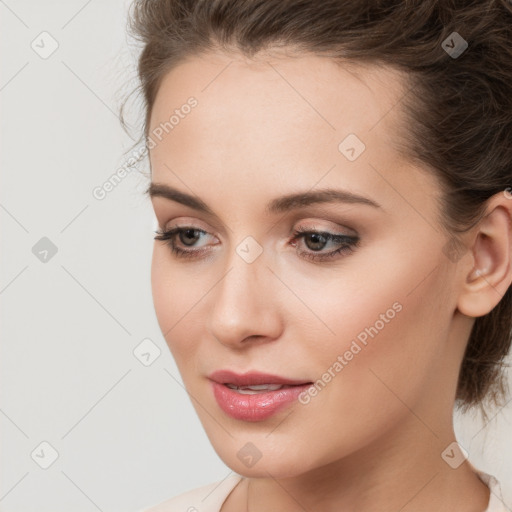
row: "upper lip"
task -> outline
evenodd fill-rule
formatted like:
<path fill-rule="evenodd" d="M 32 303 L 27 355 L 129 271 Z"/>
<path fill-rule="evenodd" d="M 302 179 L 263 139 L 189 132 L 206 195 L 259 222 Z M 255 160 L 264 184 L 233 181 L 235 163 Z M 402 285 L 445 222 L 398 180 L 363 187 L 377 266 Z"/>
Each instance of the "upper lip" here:
<path fill-rule="evenodd" d="M 312 381 L 290 379 L 276 375 L 258 372 L 259 371 L 251 371 L 244 373 L 239 373 L 229 370 L 217 370 L 210 374 L 208 378 L 220 384 L 231 384 L 237 386 L 246 386 L 268 384 L 293 385 L 308 384 Z"/>

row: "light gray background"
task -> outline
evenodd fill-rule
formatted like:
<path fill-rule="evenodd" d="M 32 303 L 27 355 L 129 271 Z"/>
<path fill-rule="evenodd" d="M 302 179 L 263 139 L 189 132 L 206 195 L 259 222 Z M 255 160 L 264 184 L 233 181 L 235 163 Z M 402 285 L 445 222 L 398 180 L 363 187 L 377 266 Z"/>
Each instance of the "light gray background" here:
<path fill-rule="evenodd" d="M 123 93 L 133 90 L 137 48 L 126 39 L 125 24 L 128 0 L 0 1 L 1 73 L 0 77 L 2 181 L 0 203 L 2 243 L 0 285 L 2 320 L 0 411 L 1 447 L 0 510 L 4 512 L 53 512 L 61 510 L 77 512 L 135 512 L 191 488 L 224 478 L 230 471 L 215 454 L 195 414 L 157 324 L 150 290 L 150 267 L 154 222 L 150 202 L 143 194 L 148 178 L 134 169 L 102 201 L 94 198 L 92 192 L 127 162 L 132 141 L 123 131 L 116 116 Z M 472 463 L 500 479 L 508 506 L 512 506 L 512 402 L 485 427 L 476 417 L 455 418 L 460 443 L 469 451 Z M 147 337 L 162 353 L 147 367 L 132 352 Z M 31 250 L 45 236 L 57 247 L 57 253 L 43 262 Z M 39 52 L 48 51 L 54 39 L 59 47 L 45 59 L 30 46 L 34 40 Z M 51 449 L 41 443 L 48 442 L 59 455 L 46 470 L 40 465 L 50 461 Z"/>

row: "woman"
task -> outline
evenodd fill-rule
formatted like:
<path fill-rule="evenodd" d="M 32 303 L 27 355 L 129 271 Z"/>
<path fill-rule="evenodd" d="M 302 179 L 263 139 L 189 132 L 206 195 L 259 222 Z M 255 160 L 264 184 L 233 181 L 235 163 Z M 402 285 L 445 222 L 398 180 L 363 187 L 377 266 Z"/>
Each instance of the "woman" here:
<path fill-rule="evenodd" d="M 512 260 L 512 6 L 504 0 L 324 0 L 140 0 L 133 3 L 132 30 L 144 43 L 138 66 L 146 110 L 144 130 L 151 168 L 150 195 L 159 227 L 152 260 L 153 298 L 158 321 L 198 415 L 217 454 L 235 472 L 227 480 L 187 492 L 148 510 L 155 511 L 380 511 L 495 512 L 506 510 L 496 478 L 473 467 L 464 448 L 456 442 L 452 417 L 454 408 L 500 406 L 504 400 L 503 359 L 510 349 Z"/>

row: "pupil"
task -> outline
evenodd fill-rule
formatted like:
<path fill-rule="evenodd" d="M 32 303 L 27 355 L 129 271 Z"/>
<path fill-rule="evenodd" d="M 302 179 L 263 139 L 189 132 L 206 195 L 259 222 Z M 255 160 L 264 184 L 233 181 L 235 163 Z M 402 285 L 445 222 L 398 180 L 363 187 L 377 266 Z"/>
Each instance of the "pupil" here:
<path fill-rule="evenodd" d="M 193 243 L 197 240 L 198 236 L 197 234 L 197 230 L 193 229 L 186 229 L 180 233 L 180 240 L 186 245 L 193 245 Z M 188 242 L 183 238 L 188 237 L 194 239 L 189 244 L 190 240 Z M 196 233 L 196 236 L 194 236 L 194 233 Z"/>
<path fill-rule="evenodd" d="M 326 238 L 322 235 L 320 234 L 314 233 L 309 235 L 310 238 L 313 242 L 313 244 L 320 244 L 320 246 L 314 246 L 312 247 L 307 244 L 309 248 L 313 250 L 318 249 L 322 249 L 326 242 Z M 306 242 L 308 240 L 307 236 L 306 238 Z"/>

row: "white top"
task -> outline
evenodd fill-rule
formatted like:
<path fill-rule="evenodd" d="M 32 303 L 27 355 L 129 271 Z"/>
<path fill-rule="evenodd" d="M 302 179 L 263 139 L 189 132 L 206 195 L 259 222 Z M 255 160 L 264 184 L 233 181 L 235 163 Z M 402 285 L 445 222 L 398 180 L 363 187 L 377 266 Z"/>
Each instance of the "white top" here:
<path fill-rule="evenodd" d="M 137 512 L 220 512 L 221 507 L 224 502 L 230 493 L 243 477 L 237 474 L 231 474 L 223 480 L 190 490 L 154 506 L 148 509 L 141 510 Z M 509 512 L 504 503 L 499 482 L 494 476 L 476 470 L 479 477 L 490 488 L 490 500 L 487 508 L 484 512 Z"/>

